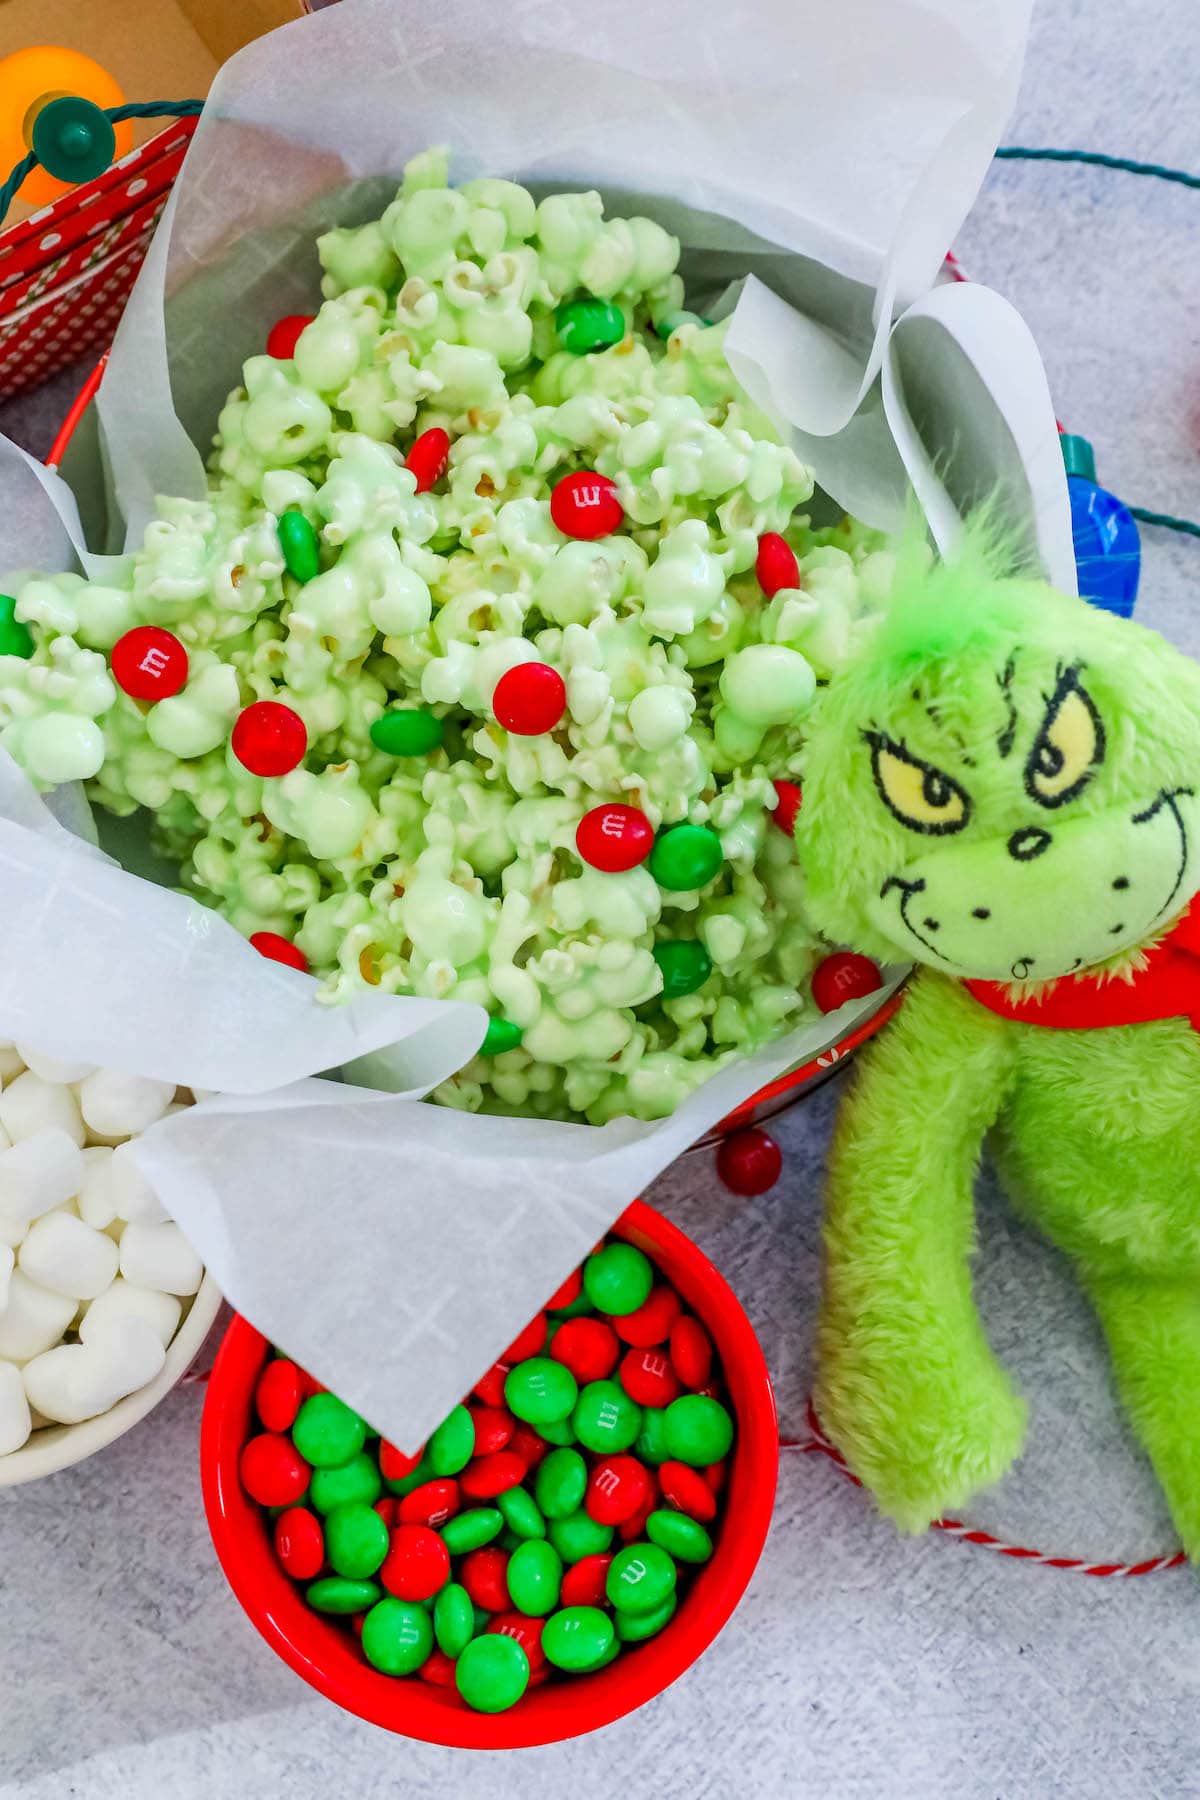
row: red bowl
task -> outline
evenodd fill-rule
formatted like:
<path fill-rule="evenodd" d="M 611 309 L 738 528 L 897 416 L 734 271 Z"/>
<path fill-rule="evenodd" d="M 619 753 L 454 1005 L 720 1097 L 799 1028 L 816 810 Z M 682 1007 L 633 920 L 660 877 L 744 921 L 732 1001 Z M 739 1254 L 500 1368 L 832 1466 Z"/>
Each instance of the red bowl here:
<path fill-rule="evenodd" d="M 553 1680 L 532 1690 L 509 1712 L 488 1716 L 468 1709 L 455 1690 L 382 1674 L 366 1662 L 349 1630 L 311 1609 L 276 1561 L 266 1515 L 243 1492 L 237 1471 L 241 1448 L 258 1427 L 253 1412 L 254 1388 L 271 1349 L 263 1336 L 238 1315 L 225 1333 L 209 1382 L 200 1438 L 201 1480 L 208 1522 L 219 1560 L 242 1607 L 265 1640 L 310 1685 L 347 1710 L 387 1729 L 428 1742 L 473 1749 L 519 1748 L 563 1741 L 610 1723 L 659 1694 L 696 1661 L 730 1617 L 759 1560 L 771 1519 L 778 1468 L 778 1424 L 769 1374 L 756 1335 L 733 1291 L 692 1240 L 643 1202 L 633 1202 L 612 1230 L 644 1251 L 704 1323 L 714 1342 L 737 1425 L 725 1498 L 724 1529 L 718 1529 L 715 1553 L 696 1575 L 671 1622 L 658 1637 L 627 1651 L 600 1673 Z"/>

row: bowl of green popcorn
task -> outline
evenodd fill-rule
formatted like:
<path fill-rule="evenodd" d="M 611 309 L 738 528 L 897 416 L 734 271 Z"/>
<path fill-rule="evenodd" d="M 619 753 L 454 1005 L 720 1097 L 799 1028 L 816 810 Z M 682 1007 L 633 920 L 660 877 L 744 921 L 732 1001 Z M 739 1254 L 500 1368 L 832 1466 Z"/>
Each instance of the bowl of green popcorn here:
<path fill-rule="evenodd" d="M 491 1018 L 480 1052 L 431 1094 L 444 1107 L 580 1122 L 664 1118 L 715 1072 L 795 1027 L 857 1000 L 856 1016 L 762 1098 L 771 1111 L 826 1071 L 885 1015 L 882 975 L 863 959 L 833 955 L 807 923 L 791 828 L 801 797 L 807 719 L 861 621 L 886 603 L 893 556 L 884 539 L 849 519 L 818 529 L 809 514 L 814 477 L 739 387 L 723 354 L 724 328 L 686 310 L 678 241 L 650 218 L 607 218 L 597 192 L 533 194 L 493 178 L 449 187 L 444 153 L 417 156 L 381 217 L 318 237 L 313 272 L 324 297 L 314 313 L 281 319 L 220 410 L 203 502 L 161 496 L 139 547 L 95 578 L 34 575 L 11 597 L 0 653 L 0 743 L 41 789 L 79 780 L 99 818 L 143 820 L 153 849 L 187 891 L 234 923 L 262 953 L 313 975 L 330 1004 L 364 990 L 479 1002 Z"/>

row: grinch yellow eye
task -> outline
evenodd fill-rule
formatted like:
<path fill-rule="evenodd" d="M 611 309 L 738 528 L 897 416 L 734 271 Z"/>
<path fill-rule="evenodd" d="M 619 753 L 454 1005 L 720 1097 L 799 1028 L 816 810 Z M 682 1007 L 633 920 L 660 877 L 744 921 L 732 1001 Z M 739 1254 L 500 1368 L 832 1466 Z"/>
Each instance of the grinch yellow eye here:
<path fill-rule="evenodd" d="M 1105 755 L 1105 737 L 1102 721 L 1088 693 L 1079 685 L 1078 670 L 1069 670 L 1060 681 L 1026 763 L 1025 786 L 1031 797 L 1049 809 L 1068 803 L 1082 791 Z"/>
<path fill-rule="evenodd" d="M 914 756 L 901 746 L 881 736 L 871 738 L 874 778 L 881 797 L 897 819 L 908 828 L 928 835 L 943 835 L 961 830 L 969 820 L 971 803 L 964 789 L 950 776 L 935 766 Z"/>

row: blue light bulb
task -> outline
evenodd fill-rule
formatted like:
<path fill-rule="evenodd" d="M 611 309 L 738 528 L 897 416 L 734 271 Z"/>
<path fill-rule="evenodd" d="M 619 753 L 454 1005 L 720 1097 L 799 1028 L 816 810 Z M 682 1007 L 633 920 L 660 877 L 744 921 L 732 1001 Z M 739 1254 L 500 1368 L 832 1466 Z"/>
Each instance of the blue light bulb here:
<path fill-rule="evenodd" d="M 1136 523 L 1127 507 L 1115 496 L 1097 484 L 1093 446 L 1083 437 L 1063 433 L 1060 440 L 1067 473 L 1079 591 L 1082 597 L 1098 607 L 1128 619 L 1134 610 L 1140 573 L 1140 539 Z"/>

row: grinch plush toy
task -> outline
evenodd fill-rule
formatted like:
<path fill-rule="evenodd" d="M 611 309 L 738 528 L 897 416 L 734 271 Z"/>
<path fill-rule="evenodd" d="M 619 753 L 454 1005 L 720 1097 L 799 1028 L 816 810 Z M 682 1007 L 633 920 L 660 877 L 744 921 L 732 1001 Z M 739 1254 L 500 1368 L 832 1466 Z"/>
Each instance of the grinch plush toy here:
<path fill-rule="evenodd" d="M 1021 1449 L 1026 1409 L 988 1345 L 972 1297 L 973 1181 L 986 1135 L 1015 1206 L 1071 1259 L 1106 1333 L 1120 1395 L 1158 1475 L 1188 1553 L 1200 1558 L 1200 910 L 1200 668 L 1154 634 L 1028 579 L 1003 579 L 979 530 L 950 565 L 901 567 L 891 607 L 828 688 L 813 729 L 797 836 L 814 918 L 829 935 L 881 958 L 919 963 L 898 1017 L 861 1058 L 839 1119 L 830 1173 L 816 1403 L 824 1428 L 890 1517 L 917 1531 L 1001 1475 Z"/>

